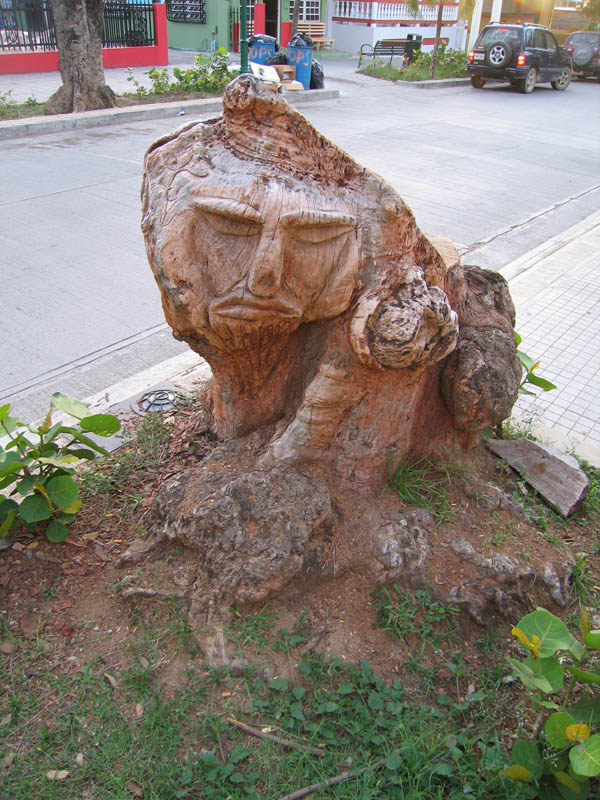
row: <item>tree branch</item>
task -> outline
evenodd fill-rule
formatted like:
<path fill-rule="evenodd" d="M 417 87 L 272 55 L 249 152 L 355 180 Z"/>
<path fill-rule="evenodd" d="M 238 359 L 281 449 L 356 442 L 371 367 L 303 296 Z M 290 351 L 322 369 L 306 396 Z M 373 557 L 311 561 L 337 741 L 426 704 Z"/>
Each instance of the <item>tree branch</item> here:
<path fill-rule="evenodd" d="M 326 754 L 324 750 L 303 745 L 302 743 L 297 743 L 290 740 L 267 733 L 252 727 L 229 716 L 226 721 L 247 733 L 261 739 L 269 740 L 289 749 L 304 749 L 318 757 L 322 757 Z"/>
<path fill-rule="evenodd" d="M 322 789 L 330 787 L 342 782 L 355 778 L 371 770 L 375 771 L 380 768 L 385 764 L 385 759 L 374 764 L 357 771 L 345 772 L 338 775 L 325 781 L 305 787 L 278 799 L 280 800 L 297 800 Z"/>

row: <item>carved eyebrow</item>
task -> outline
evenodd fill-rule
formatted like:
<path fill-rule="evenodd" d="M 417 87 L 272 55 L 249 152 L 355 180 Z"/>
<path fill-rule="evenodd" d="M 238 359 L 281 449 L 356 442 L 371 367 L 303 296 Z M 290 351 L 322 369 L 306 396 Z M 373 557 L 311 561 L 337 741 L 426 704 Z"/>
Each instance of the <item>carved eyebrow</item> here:
<path fill-rule="evenodd" d="M 200 198 L 193 201 L 192 206 L 204 211 L 222 216 L 237 219 L 241 221 L 263 224 L 264 220 L 261 214 L 247 204 L 237 201 L 221 198 Z"/>
<path fill-rule="evenodd" d="M 350 226 L 354 227 L 356 224 L 356 217 L 349 214 L 345 214 L 333 211 L 303 211 L 303 212 L 284 214 L 281 219 L 281 225 L 285 227 L 336 226 Z"/>

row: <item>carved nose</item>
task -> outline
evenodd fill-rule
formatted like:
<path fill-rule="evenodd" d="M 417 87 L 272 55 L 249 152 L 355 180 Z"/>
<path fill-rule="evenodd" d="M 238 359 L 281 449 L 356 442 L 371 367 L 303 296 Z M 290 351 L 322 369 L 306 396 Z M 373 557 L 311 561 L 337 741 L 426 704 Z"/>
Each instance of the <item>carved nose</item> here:
<path fill-rule="evenodd" d="M 248 289 L 256 296 L 270 297 L 276 293 L 280 286 L 282 267 L 282 251 L 280 238 L 277 234 L 273 236 L 264 235 L 261 239 L 253 260 L 248 279 Z"/>

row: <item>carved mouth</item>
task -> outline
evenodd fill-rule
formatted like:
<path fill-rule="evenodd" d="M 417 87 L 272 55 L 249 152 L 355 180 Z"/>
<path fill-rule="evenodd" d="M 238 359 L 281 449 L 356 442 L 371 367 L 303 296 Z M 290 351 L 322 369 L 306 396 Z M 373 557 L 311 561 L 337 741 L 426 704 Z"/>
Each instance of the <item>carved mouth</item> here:
<path fill-rule="evenodd" d="M 301 316 L 298 310 L 278 300 L 254 298 L 249 302 L 244 298 L 230 298 L 211 305 L 210 314 L 234 319 L 253 320 L 278 318 L 288 321 L 296 319 Z"/>

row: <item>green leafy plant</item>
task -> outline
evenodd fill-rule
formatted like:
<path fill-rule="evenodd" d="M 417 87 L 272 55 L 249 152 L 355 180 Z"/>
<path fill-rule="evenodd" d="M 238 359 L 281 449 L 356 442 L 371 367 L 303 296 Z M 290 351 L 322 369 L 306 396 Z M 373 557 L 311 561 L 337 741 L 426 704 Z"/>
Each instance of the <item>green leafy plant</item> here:
<path fill-rule="evenodd" d="M 507 659 L 527 691 L 529 701 L 538 713 L 531 739 L 517 738 L 512 749 L 512 763 L 504 771 L 505 776 L 526 785 L 531 798 L 563 798 L 567 800 L 590 797 L 592 789 L 589 779 L 600 775 L 600 733 L 592 732 L 600 722 L 600 699 L 595 688 L 600 686 L 597 651 L 600 651 L 600 630 L 591 630 L 589 618 L 585 611 L 581 614 L 580 627 L 583 643 L 574 637 L 563 622 L 544 608 L 539 608 L 522 618 L 512 631 L 527 654 L 525 660 Z M 581 698 L 575 703 L 570 702 L 576 687 Z M 584 670 L 583 662 L 589 662 Z"/>
<path fill-rule="evenodd" d="M 4 93 L 0 93 L 0 108 L 5 107 L 12 106 L 16 104 L 16 102 L 12 96 L 12 90 L 8 90 L 8 91 Z"/>
<path fill-rule="evenodd" d="M 546 392 L 558 388 L 554 384 L 536 374 L 535 371 L 539 366 L 540 362 L 536 361 L 521 350 L 517 349 L 517 354 L 524 370 L 524 374 L 519 387 L 519 394 L 534 395 L 535 393 L 525 388 L 525 384 L 530 384 L 539 388 Z M 515 330 L 515 338 L 518 348 L 522 341 L 521 337 Z"/>
<path fill-rule="evenodd" d="M 78 484 L 74 479 L 74 464 L 82 459 L 93 460 L 98 453 L 107 455 L 106 451 L 91 438 L 90 434 L 105 437 L 119 432 L 120 422 L 116 417 L 106 414 L 94 414 L 80 401 L 55 392 L 51 398 L 50 409 L 41 425 L 36 426 L 24 424 L 10 414 L 10 403 L 0 407 L 0 432 L 8 438 L 0 449 L 0 491 L 8 490 L 8 496 L 4 496 L 0 502 L 0 536 L 4 537 L 19 524 L 32 531 L 42 524 L 47 538 L 54 542 L 64 541 L 68 534 L 68 527 L 74 520 L 82 504 Z M 52 414 L 57 408 L 78 420 L 75 426 L 52 421 Z"/>
<path fill-rule="evenodd" d="M 228 53 L 224 48 L 220 48 L 207 59 L 200 54 L 195 57 L 193 66 L 183 70 L 177 67 L 173 69 L 173 80 L 171 80 L 166 69 L 159 70 L 152 67 L 147 74 L 152 83 L 152 87 L 148 88 L 144 86 L 136 79 L 131 71 L 127 79 L 134 85 L 136 94 L 141 97 L 152 95 L 177 95 L 189 93 L 198 93 L 206 95 L 219 94 L 233 77 L 229 69 Z"/>

